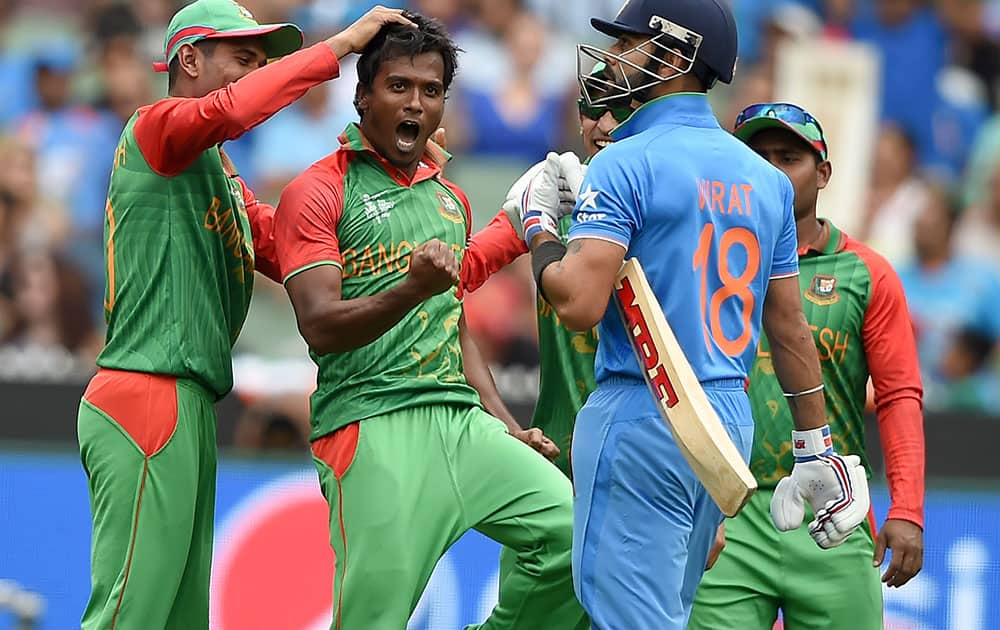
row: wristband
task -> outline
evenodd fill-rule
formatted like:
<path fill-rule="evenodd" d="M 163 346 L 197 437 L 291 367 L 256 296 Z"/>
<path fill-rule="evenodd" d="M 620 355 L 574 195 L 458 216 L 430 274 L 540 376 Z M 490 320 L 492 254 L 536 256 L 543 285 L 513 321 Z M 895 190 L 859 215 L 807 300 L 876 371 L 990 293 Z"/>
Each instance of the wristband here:
<path fill-rule="evenodd" d="M 542 274 L 545 268 L 552 263 L 559 262 L 564 256 L 567 250 L 566 246 L 561 241 L 553 240 L 548 240 L 543 242 L 532 251 L 532 271 L 538 291 L 544 299 L 548 300 L 545 295 L 542 283 Z"/>
<path fill-rule="evenodd" d="M 553 217 L 543 212 L 534 211 L 526 213 L 523 220 L 523 229 L 525 242 L 530 245 L 532 238 L 536 235 L 544 232 L 559 237 L 558 225 Z"/>
<path fill-rule="evenodd" d="M 796 393 L 783 392 L 783 396 L 786 398 L 796 398 L 812 394 L 817 393 L 824 390 L 824 384 L 820 383 L 819 385 Z"/>
<path fill-rule="evenodd" d="M 792 439 L 793 455 L 797 461 L 807 461 L 815 459 L 822 455 L 828 455 L 832 453 L 832 439 L 829 425 L 825 425 L 819 428 L 803 431 L 792 430 Z"/>

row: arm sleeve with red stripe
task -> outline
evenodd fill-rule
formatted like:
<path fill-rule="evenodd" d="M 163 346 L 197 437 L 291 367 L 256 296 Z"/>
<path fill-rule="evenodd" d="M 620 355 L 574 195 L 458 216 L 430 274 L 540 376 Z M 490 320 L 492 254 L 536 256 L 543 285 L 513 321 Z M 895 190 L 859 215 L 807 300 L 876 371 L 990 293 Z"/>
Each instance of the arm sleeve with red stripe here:
<path fill-rule="evenodd" d="M 903 289 L 898 277 L 883 258 L 869 250 L 860 252 L 872 276 L 872 289 L 862 332 L 864 347 L 873 384 L 876 410 L 891 499 L 888 518 L 906 520 L 923 527 L 925 476 L 925 445 L 922 409 L 922 388 L 915 340 Z"/>
<path fill-rule="evenodd" d="M 283 191 L 274 219 L 274 229 L 275 249 L 279 263 L 281 282 L 285 281 L 292 275 L 311 267 L 323 264 L 335 264 L 341 267 L 343 262 L 339 246 L 337 228 L 343 209 L 342 189 L 327 177 L 322 176 L 314 167 L 296 178 Z"/>
<path fill-rule="evenodd" d="M 224 141 L 236 139 L 303 95 L 309 88 L 339 75 L 338 59 L 328 45 L 321 43 L 287 56 L 274 63 L 253 71 L 234 83 L 199 98 L 168 98 L 142 109 L 134 127 L 136 141 L 150 167 L 161 176 L 172 176 L 181 173 L 204 151 Z"/>
<path fill-rule="evenodd" d="M 528 251 L 524 241 L 517 233 L 505 212 L 500 211 L 485 228 L 472 236 L 467 246 L 462 263 L 460 281 L 463 291 L 470 293 L 475 291 L 495 273 L 512 262 L 521 255 Z"/>

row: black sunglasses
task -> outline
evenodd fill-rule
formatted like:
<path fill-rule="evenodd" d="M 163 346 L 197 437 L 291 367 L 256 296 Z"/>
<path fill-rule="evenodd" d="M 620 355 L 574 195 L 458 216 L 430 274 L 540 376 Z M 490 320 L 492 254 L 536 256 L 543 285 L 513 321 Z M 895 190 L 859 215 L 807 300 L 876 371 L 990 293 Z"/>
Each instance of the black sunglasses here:
<path fill-rule="evenodd" d="M 582 97 L 578 99 L 578 106 L 580 115 L 594 121 L 599 120 L 605 113 L 610 112 L 615 120 L 619 123 L 623 122 L 632 114 L 632 110 L 627 107 L 608 107 L 604 105 L 591 106 Z"/>

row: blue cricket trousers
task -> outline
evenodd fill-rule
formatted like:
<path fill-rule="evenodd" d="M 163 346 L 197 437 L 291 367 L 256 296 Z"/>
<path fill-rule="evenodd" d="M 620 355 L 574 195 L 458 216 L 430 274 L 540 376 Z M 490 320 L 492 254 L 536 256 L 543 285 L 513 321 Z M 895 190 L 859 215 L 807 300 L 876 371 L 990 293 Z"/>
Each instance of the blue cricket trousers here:
<path fill-rule="evenodd" d="M 575 592 L 592 621 L 594 630 L 684 630 L 714 536 L 723 516 L 684 458 L 644 382 L 611 378 L 598 385 L 577 417 L 571 452 L 576 496 L 574 509 L 573 572 Z M 753 422 L 743 379 L 725 379 L 702 384 L 707 395 L 744 459 L 748 461 L 753 438 Z"/>

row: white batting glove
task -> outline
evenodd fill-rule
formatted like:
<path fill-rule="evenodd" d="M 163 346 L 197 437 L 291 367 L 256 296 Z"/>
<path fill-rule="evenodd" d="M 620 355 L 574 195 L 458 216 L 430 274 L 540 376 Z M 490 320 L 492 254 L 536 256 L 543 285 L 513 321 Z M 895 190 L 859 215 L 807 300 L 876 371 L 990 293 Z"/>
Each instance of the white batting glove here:
<path fill-rule="evenodd" d="M 569 206 L 568 211 L 561 214 L 567 214 L 572 213 L 584 178 L 587 170 L 587 165 L 581 163 L 577 155 L 572 152 L 567 152 L 559 155 L 560 174 L 561 180 L 560 199 L 561 203 L 560 208 L 563 209 L 565 205 L 564 195 L 569 201 Z"/>
<path fill-rule="evenodd" d="M 522 212 L 521 220 L 526 243 L 530 244 L 534 236 L 546 231 L 559 239 L 558 221 L 560 217 L 559 212 L 560 195 L 559 186 L 559 155 L 551 151 L 543 164 L 543 168 L 532 177 L 523 190 L 520 201 Z"/>
<path fill-rule="evenodd" d="M 522 213 L 521 198 L 530 180 L 544 168 L 546 161 L 542 160 L 531 167 L 514 182 L 507 192 L 503 203 L 501 207 L 511 224 L 523 240 L 524 236 L 522 222 Z"/>
<path fill-rule="evenodd" d="M 559 156 L 558 191 L 558 207 L 557 218 L 571 214 L 575 206 L 579 189 L 586 171 L 586 166 L 581 164 L 577 156 L 571 152 L 567 152 Z M 522 174 L 510 187 L 501 206 L 511 223 L 523 238 L 521 218 L 523 213 L 522 198 L 524 191 L 531 179 L 541 171 L 546 163 L 548 158 L 535 164 Z"/>
<path fill-rule="evenodd" d="M 833 451 L 829 427 L 825 426 L 819 429 L 792 432 L 793 451 L 795 462 L 790 476 L 782 479 L 777 486 L 771 501 L 770 510 L 773 522 L 779 531 L 788 531 L 801 527 L 805 512 L 804 502 L 808 501 L 816 517 L 808 526 L 809 534 L 821 548 L 830 548 L 841 544 L 867 517 L 870 507 L 870 499 L 866 472 L 857 455 L 843 457 Z"/>

